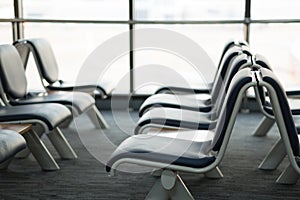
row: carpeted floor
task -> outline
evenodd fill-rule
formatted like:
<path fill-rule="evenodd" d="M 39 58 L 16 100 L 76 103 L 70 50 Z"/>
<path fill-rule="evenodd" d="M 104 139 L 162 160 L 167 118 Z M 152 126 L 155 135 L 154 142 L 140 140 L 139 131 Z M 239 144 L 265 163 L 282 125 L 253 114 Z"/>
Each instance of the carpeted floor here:
<path fill-rule="evenodd" d="M 137 118 L 137 112 L 130 113 L 120 111 L 112 114 L 109 110 L 101 113 L 103 113 L 110 126 L 109 130 L 96 130 L 85 116 L 79 118 L 67 129 L 63 129 L 64 134 L 71 144 L 78 155 L 78 160 L 60 160 L 46 137 L 43 138 L 46 145 L 53 154 L 61 168 L 59 171 L 51 172 L 47 172 L 41 171 L 38 165 L 32 156 L 25 159 L 14 159 L 8 170 L 0 171 L 0 199 L 122 199 L 142 199 L 144 198 L 154 182 L 155 178 L 146 173 L 133 173 L 121 172 L 113 177 L 108 177 L 103 164 L 114 148 L 132 132 L 134 122 Z M 224 179 L 207 179 L 202 175 L 186 174 L 182 174 L 182 178 L 196 199 L 300 199 L 300 181 L 295 185 L 283 185 L 275 184 L 275 180 L 287 162 L 284 162 L 276 171 L 260 171 L 257 167 L 268 150 L 278 137 L 278 133 L 277 128 L 273 128 L 267 137 L 252 137 L 251 133 L 257 125 L 263 115 L 256 113 L 239 114 L 237 120 L 226 155 L 220 167 L 224 175 Z M 137 169 L 143 170 L 145 169 L 137 166 Z M 131 170 L 136 168 L 129 167 Z"/>

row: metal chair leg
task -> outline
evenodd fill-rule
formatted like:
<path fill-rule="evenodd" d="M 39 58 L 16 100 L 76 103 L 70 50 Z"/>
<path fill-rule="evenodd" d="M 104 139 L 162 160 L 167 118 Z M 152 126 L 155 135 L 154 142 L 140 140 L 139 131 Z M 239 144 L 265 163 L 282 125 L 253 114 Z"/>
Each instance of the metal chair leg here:
<path fill-rule="evenodd" d="M 92 122 L 95 126 L 97 128 L 101 128 L 106 129 L 110 127 L 108 125 L 104 118 L 95 105 L 86 112 L 88 116 Z"/>
<path fill-rule="evenodd" d="M 293 168 L 289 163 L 289 166 L 282 172 L 278 178 L 277 177 L 276 183 L 285 184 L 296 184 L 297 180 L 299 179 L 299 175 Z"/>
<path fill-rule="evenodd" d="M 163 199 L 165 200 L 170 199 L 179 199 L 177 200 L 185 199 L 189 199 L 193 200 L 194 199 L 190 192 L 189 191 L 180 177 L 177 173 L 170 170 L 164 170 L 162 173 L 160 178 L 156 180 L 156 181 L 146 198 L 147 199 L 156 199 L 154 200 Z"/>
<path fill-rule="evenodd" d="M 48 171 L 58 170 L 59 168 L 58 164 L 56 162 L 44 144 L 40 139 L 40 137 L 36 134 L 34 130 L 31 129 L 30 131 L 23 134 L 24 137 L 27 143 L 27 145 L 33 155 L 43 170 Z"/>
<path fill-rule="evenodd" d="M 73 149 L 64 136 L 59 128 L 55 128 L 54 130 L 47 134 L 48 137 L 55 148 L 63 160 L 64 159 L 76 159 L 77 157 L 77 156 Z"/>
<path fill-rule="evenodd" d="M 263 117 L 263 118 L 256 129 L 253 133 L 253 136 L 257 136 L 261 137 L 266 136 L 269 130 L 271 129 L 275 122 L 275 120 L 265 117 Z"/>
<path fill-rule="evenodd" d="M 218 167 L 214 168 L 214 169 L 210 171 L 205 173 L 204 175 L 208 178 L 215 179 L 223 178 L 223 174 L 219 168 L 220 167 Z"/>
<path fill-rule="evenodd" d="M 267 155 L 261 163 L 258 168 L 264 170 L 275 170 L 279 165 L 282 161 L 286 155 L 286 153 L 284 145 L 281 139 L 279 139 L 271 149 Z"/>

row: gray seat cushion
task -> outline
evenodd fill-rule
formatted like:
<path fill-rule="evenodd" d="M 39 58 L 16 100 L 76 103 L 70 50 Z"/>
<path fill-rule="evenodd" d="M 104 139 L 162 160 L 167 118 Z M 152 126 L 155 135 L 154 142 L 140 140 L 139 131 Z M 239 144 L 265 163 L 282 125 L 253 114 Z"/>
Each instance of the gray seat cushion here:
<path fill-rule="evenodd" d="M 42 121 L 47 125 L 49 130 L 51 130 L 56 127 L 70 117 L 71 117 L 71 112 L 65 106 L 58 104 L 50 103 L 47 103 L 43 104 L 37 104 L 18 106 L 14 106 L 0 107 L 0 122 L 22 121 L 23 120 L 38 120 Z"/>
<path fill-rule="evenodd" d="M 8 130 L 0 130 L 0 163 L 1 163 L 11 158 L 17 153 L 26 147 L 26 143 L 23 137 L 18 133 L 14 131 Z"/>
<path fill-rule="evenodd" d="M 71 106 L 75 107 L 79 115 L 80 114 L 84 112 L 94 105 L 95 101 L 91 96 L 85 93 L 79 92 L 55 92 L 45 96 L 28 96 L 27 98 L 16 100 L 18 101 L 11 101 L 12 106 L 13 105 L 24 105 L 40 103 L 57 103 L 69 106 Z"/>
<path fill-rule="evenodd" d="M 111 166 L 118 160 L 125 158 L 129 158 L 138 159 L 157 162 L 182 166 L 197 168 L 202 168 L 207 166 L 214 162 L 216 158 L 212 155 L 207 154 L 207 147 L 209 147 L 212 141 L 210 140 L 199 142 L 188 140 L 164 137 L 162 136 L 136 135 L 125 140 L 121 144 L 117 149 L 112 155 L 106 166 L 106 170 L 108 173 L 111 169 Z"/>
<path fill-rule="evenodd" d="M 211 129 L 215 127 L 217 120 L 213 120 L 213 116 L 212 113 L 206 113 L 194 111 L 187 110 L 183 110 L 172 108 L 163 107 L 161 108 L 154 108 L 145 113 L 138 121 L 135 130 L 135 134 L 137 134 L 140 128 L 147 125 L 151 126 L 168 127 L 166 126 L 177 128 L 183 128 L 203 130 Z"/>

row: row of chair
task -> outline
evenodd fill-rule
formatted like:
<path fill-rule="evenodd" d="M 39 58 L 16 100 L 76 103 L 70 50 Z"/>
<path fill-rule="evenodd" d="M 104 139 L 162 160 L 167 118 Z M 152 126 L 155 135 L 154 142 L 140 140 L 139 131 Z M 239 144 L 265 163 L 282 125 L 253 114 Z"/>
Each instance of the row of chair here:
<path fill-rule="evenodd" d="M 21 49 L 29 49 L 28 43 L 23 40 L 14 44 L 18 47 L 19 52 L 15 46 L 11 45 L 0 45 L 0 93 L 1 97 L 0 118 L 0 123 L 27 124 L 32 124 L 32 129 L 23 135 L 26 141 L 28 148 L 40 165 L 43 170 L 56 170 L 60 168 L 40 138 L 42 135 L 46 134 L 62 159 L 74 159 L 78 157 L 60 130 L 60 126 L 68 126 L 72 119 L 84 113 L 86 113 L 96 128 L 108 128 L 107 123 L 95 105 L 95 99 L 89 94 L 83 92 L 73 91 L 74 87 L 69 90 L 65 89 L 52 91 L 48 88 L 43 93 L 29 93 L 27 87 L 27 83 L 24 64 L 19 53 Z M 56 63 L 51 61 L 53 53 L 49 48 L 48 43 L 41 39 L 35 39 L 32 43 L 30 50 L 35 56 L 36 61 L 43 62 L 44 66 L 43 73 L 40 73 L 42 81 L 44 79 L 42 75 L 47 74 L 52 77 L 58 72 L 49 66 L 56 68 Z M 24 147 L 24 143 L 19 139 L 12 135 L 17 140 L 16 145 L 10 148 L 15 150 L 0 151 L 5 152 L 3 157 L 11 158 L 16 152 Z M 6 140 L 5 137 L 6 132 L 4 131 L 4 136 L 0 138 L 7 147 L 11 147 L 12 139 Z M 0 162 L 6 162 L 7 159 L 0 159 Z M 36 44 L 37 48 L 33 49 Z M 50 59 L 46 58 L 50 55 Z M 47 62 L 44 64 L 45 58 Z"/>
<path fill-rule="evenodd" d="M 279 141 L 266 157 L 259 167 L 263 169 L 275 169 L 287 154 L 290 164 L 278 178 L 276 182 L 288 184 L 295 183 L 299 177 L 300 171 L 298 130 L 296 127 L 286 94 L 264 57 L 252 54 L 246 44 L 239 44 L 226 49 L 217 72 L 215 81 L 212 87 L 211 99 L 205 98 L 209 109 L 201 110 L 204 106 L 199 98 L 194 98 L 193 103 L 186 106 L 190 99 L 198 94 L 186 95 L 158 94 L 159 98 L 154 95 L 142 105 L 140 112 L 140 118 L 134 135 L 122 142 L 113 153 L 107 163 L 106 169 L 112 176 L 119 165 L 126 163 L 141 165 L 161 169 L 160 177 L 155 183 L 146 199 L 194 199 L 179 175 L 180 171 L 199 174 L 204 174 L 209 177 L 223 177 L 222 173 L 218 167 L 222 160 L 242 101 L 248 88 L 252 87 L 256 91 L 255 96 L 263 112 L 276 121 L 281 137 Z M 168 101 L 162 98 L 166 96 L 170 99 L 178 97 L 178 101 Z M 226 71 L 221 78 L 220 74 L 222 70 Z M 162 104 L 162 100 L 167 103 Z"/>
<path fill-rule="evenodd" d="M 135 130 L 135 134 L 141 133 L 148 128 L 159 127 L 177 128 L 206 129 L 210 128 L 211 129 L 215 126 L 217 118 L 220 113 L 220 106 L 224 99 L 230 83 L 234 75 L 240 68 L 244 68 L 251 65 L 251 60 L 247 59 L 249 55 L 251 55 L 250 49 L 245 44 L 241 45 L 238 43 L 229 48 L 226 49 L 224 54 L 220 61 L 220 65 L 215 76 L 215 80 L 212 86 L 211 92 L 208 94 L 194 93 L 187 95 L 157 94 L 150 97 L 142 104 L 139 113 L 141 117 Z"/>

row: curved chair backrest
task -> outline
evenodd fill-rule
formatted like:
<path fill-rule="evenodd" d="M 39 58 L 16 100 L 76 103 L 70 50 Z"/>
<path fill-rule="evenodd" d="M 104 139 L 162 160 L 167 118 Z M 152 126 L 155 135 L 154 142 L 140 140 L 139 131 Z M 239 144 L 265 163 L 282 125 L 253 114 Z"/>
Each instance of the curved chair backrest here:
<path fill-rule="evenodd" d="M 249 46 L 247 42 L 245 41 L 230 40 L 224 45 L 223 50 L 218 64 L 218 68 L 217 68 L 218 70 L 221 66 L 222 61 L 226 52 L 231 48 L 234 46 L 238 46 L 240 47 L 245 46 Z"/>
<path fill-rule="evenodd" d="M 236 117 L 238 111 L 245 91 L 251 86 L 254 86 L 256 83 L 253 78 L 253 74 L 250 68 L 240 69 L 242 70 L 235 74 L 231 82 L 226 95 L 225 99 L 222 103 L 222 106 L 219 118 L 216 127 L 215 135 L 212 144 L 212 151 L 219 151 L 223 143 L 225 136 L 232 131 L 232 130 Z"/>
<path fill-rule="evenodd" d="M 300 156 L 298 135 L 292 115 L 287 98 L 285 91 L 284 91 L 282 86 L 273 72 L 267 69 L 263 68 L 260 69 L 260 74 L 257 76 L 261 75 L 260 81 L 260 85 L 264 86 L 266 87 L 270 97 L 275 118 L 277 122 L 280 132 L 283 133 L 286 131 L 289 141 L 290 146 L 295 157 L 296 156 Z M 274 92 L 271 91 L 272 88 Z M 282 137 L 284 138 L 283 134 Z"/>
<path fill-rule="evenodd" d="M 266 93 L 265 88 L 261 86 L 257 86 L 256 89 L 257 90 L 257 94 L 256 98 L 260 106 L 262 112 L 270 117 L 273 117 L 273 113 L 271 109 L 270 108 L 270 101 L 269 103 L 266 99 Z M 253 57 L 253 69 L 257 69 L 256 70 L 263 68 L 268 69 L 272 71 L 271 65 L 270 64 L 267 59 L 263 55 L 257 54 L 254 56 Z"/>
<path fill-rule="evenodd" d="M 24 69 L 21 58 L 20 57 L 15 47 L 11 45 L 0 45 L 0 75 L 2 86 L 3 92 L 10 98 L 16 99 L 25 97 L 27 93 L 27 82 Z"/>
<path fill-rule="evenodd" d="M 59 72 L 57 62 L 54 53 L 50 44 L 47 40 L 40 38 L 35 38 L 33 39 L 19 40 L 14 43 L 14 44 L 19 51 L 19 54 L 25 59 L 27 55 L 21 55 L 24 54 L 29 54 L 28 52 L 28 48 L 29 48 L 33 55 L 40 74 L 42 78 L 46 80 L 49 84 L 51 84 L 57 81 L 58 81 Z"/>
<path fill-rule="evenodd" d="M 221 89 L 224 85 L 223 86 L 224 82 L 223 81 L 230 64 L 234 58 L 240 54 L 241 54 L 241 48 L 239 47 L 233 46 L 235 47 L 230 48 L 225 54 L 222 60 L 221 66 L 219 70 L 218 70 L 214 80 L 211 92 L 211 96 L 213 100 L 214 99 L 218 97 Z"/>
<path fill-rule="evenodd" d="M 212 102 L 216 103 L 214 107 L 216 115 L 217 118 L 221 110 L 223 101 L 225 97 L 233 78 L 235 75 L 240 69 L 248 67 L 252 65 L 252 63 L 248 56 L 245 54 L 241 54 L 232 59 L 229 65 L 229 69 L 228 69 L 225 77 L 223 81 L 224 81 L 224 85 L 219 89 L 219 93 L 218 96 L 212 95 Z"/>

